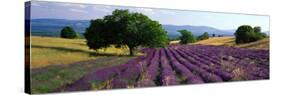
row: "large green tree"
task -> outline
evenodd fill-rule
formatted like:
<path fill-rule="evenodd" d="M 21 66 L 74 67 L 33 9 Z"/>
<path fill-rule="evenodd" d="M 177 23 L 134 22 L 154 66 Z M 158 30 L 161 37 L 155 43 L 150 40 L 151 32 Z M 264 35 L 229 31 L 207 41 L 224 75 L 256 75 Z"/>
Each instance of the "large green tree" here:
<path fill-rule="evenodd" d="M 180 42 L 181 44 L 194 43 L 196 40 L 192 33 L 193 32 L 191 32 L 187 30 L 179 30 L 177 31 L 181 34 L 180 38 Z"/>
<path fill-rule="evenodd" d="M 60 36 L 63 38 L 67 38 L 71 39 L 75 38 L 79 38 L 79 35 L 75 32 L 73 28 L 69 26 L 65 26 L 67 27 L 63 27 L 63 29 L 61 31 Z"/>
<path fill-rule="evenodd" d="M 90 25 L 87 29 L 85 35 L 86 40 L 87 38 L 87 44 L 90 48 L 95 50 L 100 48 L 107 47 L 112 44 L 115 45 L 119 46 L 124 45 L 128 46 L 128 47 L 130 51 L 130 55 L 134 55 L 134 53 L 135 49 L 139 46 L 150 47 L 163 47 L 167 45 L 168 41 L 167 33 L 157 21 L 153 21 L 148 17 L 140 13 L 134 13 L 130 12 L 127 10 L 116 10 L 112 12 L 112 15 L 108 15 L 101 19 L 92 20 Z"/>
<path fill-rule="evenodd" d="M 90 23 L 90 27 L 87 28 L 85 33 L 84 34 L 85 39 L 87 39 L 87 44 L 89 48 L 95 50 L 106 47 L 110 46 L 110 43 L 107 41 L 106 36 L 106 32 L 104 32 L 104 30 L 105 24 L 103 19 L 98 19 L 94 20 L 91 20 Z"/>

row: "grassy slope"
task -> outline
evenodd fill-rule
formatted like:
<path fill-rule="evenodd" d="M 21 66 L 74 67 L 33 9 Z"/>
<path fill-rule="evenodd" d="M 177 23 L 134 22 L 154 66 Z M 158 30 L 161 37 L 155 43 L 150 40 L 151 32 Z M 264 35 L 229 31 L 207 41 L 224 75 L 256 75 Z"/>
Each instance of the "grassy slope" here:
<path fill-rule="evenodd" d="M 90 50 L 89 50 L 84 39 L 64 39 L 60 38 L 42 37 L 38 37 L 35 36 L 31 37 L 32 46 L 31 53 L 32 57 L 31 58 L 31 68 L 38 68 L 45 67 L 51 65 L 68 64 L 70 63 L 82 61 L 94 59 L 101 57 L 103 57 L 102 55 L 98 56 L 93 56 L 89 55 L 94 52 Z M 104 49 L 98 51 L 104 54 L 114 54 L 118 55 L 127 54 L 128 50 L 127 48 L 119 49 L 112 47 L 111 47 Z"/>
<path fill-rule="evenodd" d="M 222 46 L 231 46 L 243 48 L 258 49 L 269 49 L 269 38 L 267 38 L 254 42 L 243 44 L 235 44 L 235 38 L 233 37 L 213 37 L 215 38 L 210 38 L 206 40 L 204 40 L 194 43 L 195 44 L 211 45 Z"/>
<path fill-rule="evenodd" d="M 85 43 L 85 40 L 81 39 L 64 39 L 60 38 L 42 37 L 36 37 L 31 37 L 32 42 L 31 59 L 31 67 L 32 65 L 31 74 L 31 87 L 32 93 L 43 93 L 52 92 L 64 85 L 69 84 L 81 78 L 81 77 L 89 72 L 92 72 L 96 70 L 101 68 L 105 68 L 110 66 L 114 66 L 125 63 L 135 57 L 127 56 L 116 56 L 119 55 L 128 55 L 128 49 L 126 48 L 118 49 L 113 47 L 105 48 L 107 49 L 102 49 L 97 52 L 90 51 Z"/>
<path fill-rule="evenodd" d="M 199 41 L 193 44 L 199 44 L 210 45 L 225 46 L 231 46 L 235 45 L 235 38 L 233 37 L 213 37 L 208 39 L 200 41 Z"/>
<path fill-rule="evenodd" d="M 246 44 L 237 45 L 237 47 L 245 48 L 249 48 L 262 49 L 269 49 L 269 41 L 270 43 L 269 38 L 264 38 L 266 39 L 263 39 L 259 41 L 254 42 Z"/>

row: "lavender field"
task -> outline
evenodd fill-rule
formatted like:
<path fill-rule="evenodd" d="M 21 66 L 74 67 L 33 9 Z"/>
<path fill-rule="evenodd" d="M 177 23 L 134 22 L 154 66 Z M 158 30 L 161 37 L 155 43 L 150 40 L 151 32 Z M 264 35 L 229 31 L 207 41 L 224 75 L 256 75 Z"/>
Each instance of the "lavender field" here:
<path fill-rule="evenodd" d="M 270 39 L 269 16 L 267 15 L 214 12 L 190 10 L 182 10 L 126 6 L 120 6 L 96 4 L 85 4 L 41 1 L 30 1 L 25 3 L 25 92 L 29 94 L 37 94 L 62 92 L 100 90 L 130 88 L 156 87 L 165 86 L 231 82 L 257 80 L 270 80 Z"/>
<path fill-rule="evenodd" d="M 157 86 L 179 85 L 182 84 L 200 84 L 204 83 L 227 82 L 233 81 L 252 80 L 256 80 L 269 79 L 269 50 L 258 50 L 248 49 L 229 47 L 215 46 L 201 45 L 171 45 L 166 48 L 145 48 L 140 51 L 146 54 L 136 58 L 129 61 L 125 64 L 120 65 L 106 68 L 98 70 L 94 72 L 89 73 L 80 79 L 71 84 L 67 85 L 60 89 L 60 91 L 70 91 L 93 90 L 107 89 L 126 88 L 148 87 Z"/>

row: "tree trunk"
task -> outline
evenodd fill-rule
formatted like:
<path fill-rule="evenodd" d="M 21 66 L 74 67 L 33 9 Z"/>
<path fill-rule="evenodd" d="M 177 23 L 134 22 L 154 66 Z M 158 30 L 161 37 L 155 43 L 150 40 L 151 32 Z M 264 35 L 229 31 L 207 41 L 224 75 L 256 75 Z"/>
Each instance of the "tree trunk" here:
<path fill-rule="evenodd" d="M 129 47 L 130 55 L 130 56 L 134 56 L 134 48 L 133 47 Z"/>

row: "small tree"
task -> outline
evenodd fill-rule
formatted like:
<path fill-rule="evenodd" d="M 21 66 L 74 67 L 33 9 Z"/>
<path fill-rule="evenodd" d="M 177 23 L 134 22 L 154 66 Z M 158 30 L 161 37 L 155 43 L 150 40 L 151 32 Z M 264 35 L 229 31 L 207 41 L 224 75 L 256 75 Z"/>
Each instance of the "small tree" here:
<path fill-rule="evenodd" d="M 236 43 L 246 43 L 251 42 L 252 37 L 255 35 L 254 31 L 252 27 L 248 25 L 243 25 L 239 27 L 238 28 L 235 33 L 236 41 L 235 39 Z"/>
<path fill-rule="evenodd" d="M 252 28 L 251 26 L 247 25 L 241 25 L 243 26 L 239 26 L 235 33 L 236 40 L 235 38 L 236 43 L 240 44 L 241 43 L 247 43 L 256 41 L 264 38 L 265 36 L 266 38 L 266 34 L 260 32 L 261 30 L 261 28 L 259 27 Z"/>
<path fill-rule="evenodd" d="M 198 40 L 204 40 L 209 38 L 209 36 L 208 32 L 204 32 L 202 35 L 198 36 Z"/>
<path fill-rule="evenodd" d="M 185 30 L 179 30 L 177 31 L 181 33 L 180 40 L 180 42 L 181 44 L 194 43 L 196 40 L 192 33 L 192 32 Z"/>
<path fill-rule="evenodd" d="M 79 38 L 79 35 L 75 32 L 73 28 L 69 26 L 64 27 L 61 31 L 60 37 L 61 36 L 63 38 L 69 38 L 70 39 Z"/>
<path fill-rule="evenodd" d="M 261 39 L 267 37 L 267 35 L 266 34 L 261 32 L 261 27 L 257 26 L 255 27 L 254 28 L 254 32 L 255 32 L 258 39 Z"/>
<path fill-rule="evenodd" d="M 255 30 L 253 31 L 257 33 L 261 32 L 261 27 L 257 26 L 253 28 Z"/>
<path fill-rule="evenodd" d="M 217 35 L 213 34 L 212 33 L 212 37 L 215 37 Z"/>

